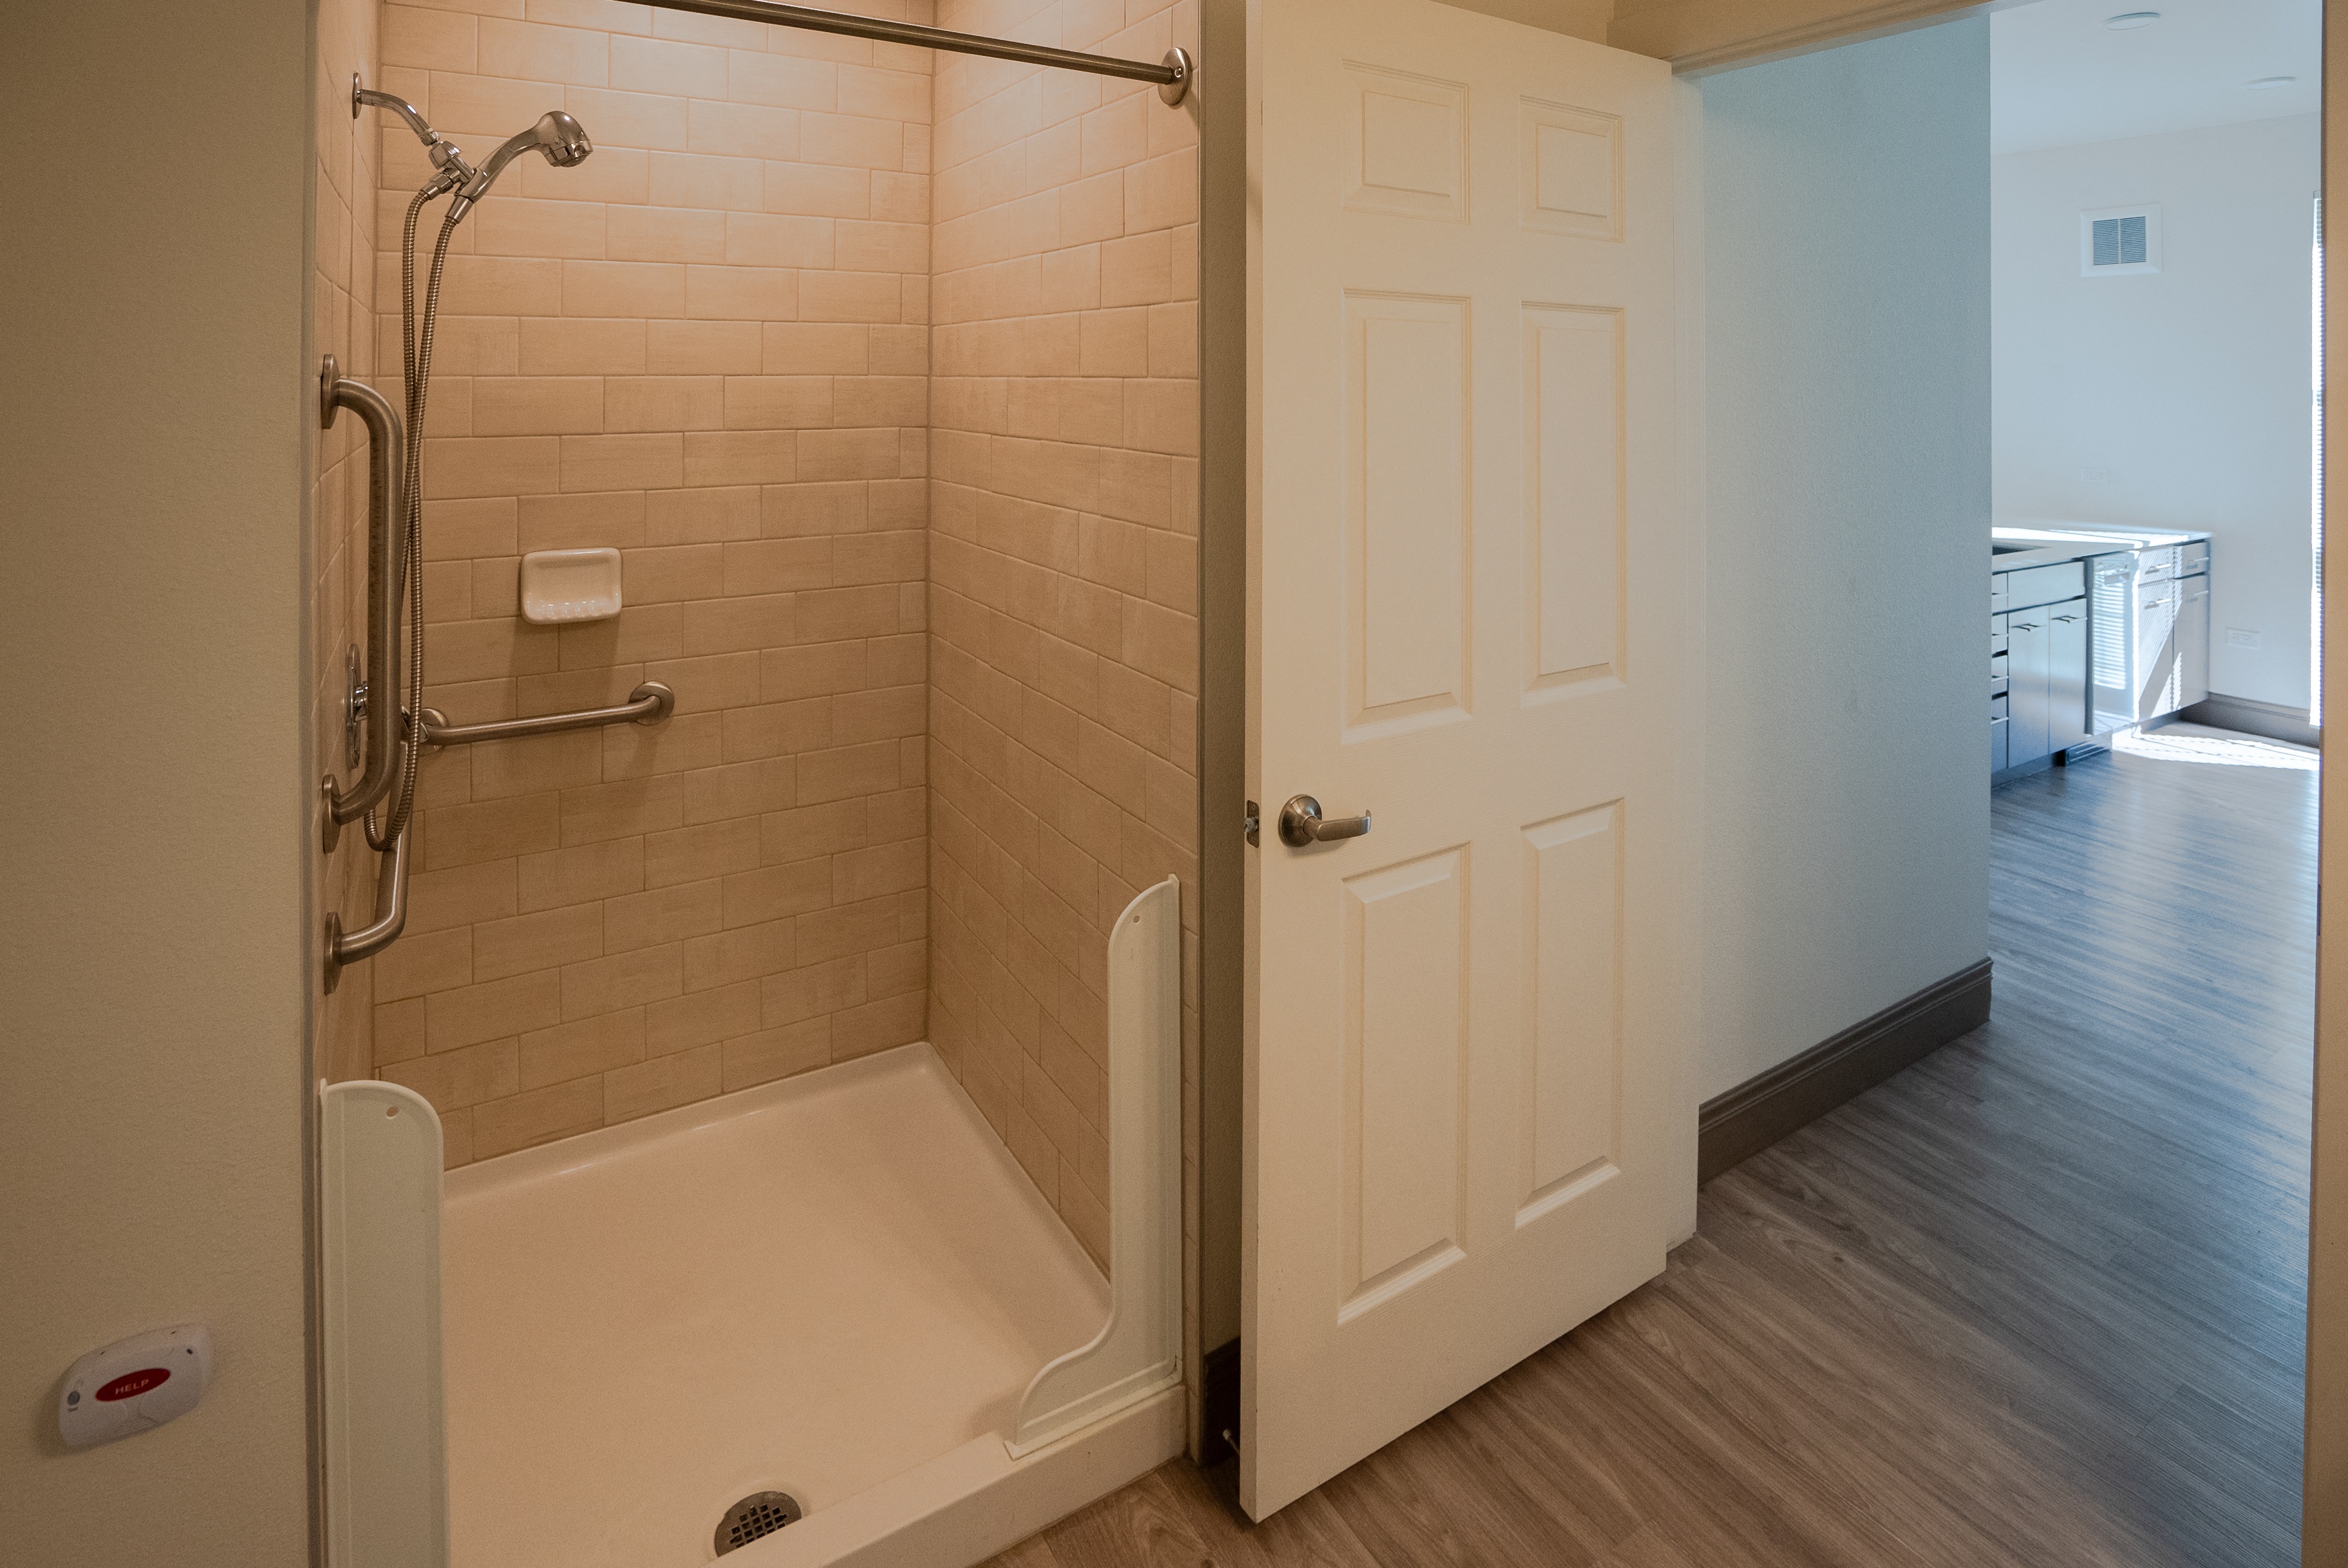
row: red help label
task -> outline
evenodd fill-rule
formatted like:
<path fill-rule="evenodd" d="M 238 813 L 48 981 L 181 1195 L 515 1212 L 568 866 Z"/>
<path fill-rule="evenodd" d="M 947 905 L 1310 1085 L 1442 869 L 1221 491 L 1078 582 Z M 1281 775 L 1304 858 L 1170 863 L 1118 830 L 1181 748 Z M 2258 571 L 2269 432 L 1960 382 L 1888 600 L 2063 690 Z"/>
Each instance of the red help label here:
<path fill-rule="evenodd" d="M 160 1386 L 170 1378 L 171 1372 L 168 1368 L 153 1367 L 128 1373 L 111 1380 L 96 1391 L 94 1397 L 97 1401 L 110 1402 L 138 1397 Z"/>

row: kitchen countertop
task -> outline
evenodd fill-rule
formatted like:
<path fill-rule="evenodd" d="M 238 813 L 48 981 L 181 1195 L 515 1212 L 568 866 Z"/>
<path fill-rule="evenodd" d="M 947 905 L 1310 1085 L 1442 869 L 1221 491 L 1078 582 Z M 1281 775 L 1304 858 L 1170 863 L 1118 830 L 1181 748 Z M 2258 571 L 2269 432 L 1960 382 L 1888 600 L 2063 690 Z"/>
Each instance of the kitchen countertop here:
<path fill-rule="evenodd" d="M 2112 552 L 2161 548 L 2209 539 L 2208 532 L 2138 529 L 2073 528 L 2057 525 L 2046 527 L 2000 527 L 1991 529 L 1991 569 L 1993 573 L 2051 565 Z"/>

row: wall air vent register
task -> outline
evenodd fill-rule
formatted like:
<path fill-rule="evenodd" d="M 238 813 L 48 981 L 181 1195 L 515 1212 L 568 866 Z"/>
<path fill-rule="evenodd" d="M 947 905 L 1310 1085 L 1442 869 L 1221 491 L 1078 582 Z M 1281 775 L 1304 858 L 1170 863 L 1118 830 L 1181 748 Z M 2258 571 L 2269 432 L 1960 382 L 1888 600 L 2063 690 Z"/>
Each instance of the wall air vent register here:
<path fill-rule="evenodd" d="M 2080 213 L 2080 275 L 2093 277 L 2156 273 L 2161 270 L 2161 211 L 2157 204 L 2086 211 Z"/>

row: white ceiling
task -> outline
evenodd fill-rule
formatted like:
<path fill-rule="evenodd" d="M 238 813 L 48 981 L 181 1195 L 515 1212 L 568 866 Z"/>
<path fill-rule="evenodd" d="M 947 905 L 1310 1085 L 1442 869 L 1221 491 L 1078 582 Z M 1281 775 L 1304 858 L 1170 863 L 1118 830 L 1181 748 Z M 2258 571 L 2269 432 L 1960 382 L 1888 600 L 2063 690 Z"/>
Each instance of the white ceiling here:
<path fill-rule="evenodd" d="M 2001 154 L 2319 111 L 2322 0 L 2035 0 L 1991 15 L 1993 152 Z M 2162 19 L 2149 26 L 2117 32 L 2105 27 L 2108 16 L 2137 10 L 2157 10 Z M 2280 89 L 2252 91 L 2248 81 L 2291 75 L 2298 80 Z"/>

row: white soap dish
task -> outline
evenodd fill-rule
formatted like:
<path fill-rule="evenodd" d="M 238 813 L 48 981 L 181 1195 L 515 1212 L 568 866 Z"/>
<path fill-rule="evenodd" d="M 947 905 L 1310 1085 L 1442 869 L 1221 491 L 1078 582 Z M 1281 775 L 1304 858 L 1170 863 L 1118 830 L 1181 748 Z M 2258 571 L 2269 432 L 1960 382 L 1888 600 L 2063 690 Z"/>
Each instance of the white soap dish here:
<path fill-rule="evenodd" d="M 535 624 L 565 624 L 613 618 L 622 610 L 621 557 L 618 549 L 606 548 L 529 552 L 521 558 L 520 585 L 522 617 Z"/>

